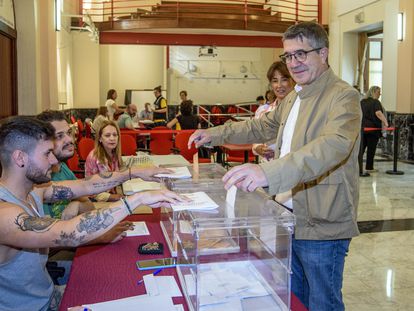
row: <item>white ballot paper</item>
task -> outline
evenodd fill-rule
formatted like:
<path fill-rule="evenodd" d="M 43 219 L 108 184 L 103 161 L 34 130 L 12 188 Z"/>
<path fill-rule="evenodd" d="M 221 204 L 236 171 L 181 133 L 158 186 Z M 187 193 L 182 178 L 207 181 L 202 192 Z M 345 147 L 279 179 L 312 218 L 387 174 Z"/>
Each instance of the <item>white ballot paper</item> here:
<path fill-rule="evenodd" d="M 174 277 L 172 276 L 155 276 L 152 274 L 148 274 L 143 277 L 147 294 L 150 296 L 158 296 L 161 292 L 163 296 L 164 295 L 172 297 L 181 297 L 182 294 Z"/>
<path fill-rule="evenodd" d="M 189 170 L 188 171 L 188 167 L 184 166 L 185 167 L 165 167 L 168 169 L 173 171 L 173 173 L 162 174 L 158 174 L 154 176 L 156 177 L 171 178 L 177 179 L 180 179 L 191 178 L 192 176 Z"/>
<path fill-rule="evenodd" d="M 150 235 L 150 233 L 146 224 L 144 221 L 140 221 L 142 222 L 133 222 L 134 228 L 133 230 L 127 230 L 126 232 L 126 236 L 128 237 L 137 236 Z"/>
<path fill-rule="evenodd" d="M 136 311 L 138 305 L 140 310 L 153 310 L 172 311 L 177 310 L 170 296 L 163 295 L 155 296 L 143 295 L 138 296 L 130 297 L 121 299 L 103 302 L 93 304 L 83 305 L 85 307 L 89 308 L 94 311 L 112 311 L 116 310 L 129 311 Z"/>
<path fill-rule="evenodd" d="M 236 196 L 237 192 L 237 187 L 233 185 L 227 192 L 226 199 L 227 206 L 226 207 L 226 213 L 227 218 L 235 218 L 235 212 L 234 212 Z"/>
<path fill-rule="evenodd" d="M 171 203 L 171 207 L 174 211 L 189 210 L 210 210 L 215 209 L 219 206 L 204 192 L 195 192 L 193 193 L 192 193 L 180 194 L 190 199 L 192 201 L 188 202 L 183 202 L 172 204 Z"/>

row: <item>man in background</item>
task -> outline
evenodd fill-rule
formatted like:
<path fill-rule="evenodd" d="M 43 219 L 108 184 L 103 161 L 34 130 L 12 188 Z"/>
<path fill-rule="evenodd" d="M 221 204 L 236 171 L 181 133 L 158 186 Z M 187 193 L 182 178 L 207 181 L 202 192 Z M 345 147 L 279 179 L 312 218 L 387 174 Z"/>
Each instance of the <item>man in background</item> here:
<path fill-rule="evenodd" d="M 153 113 L 151 109 L 151 104 L 149 103 L 145 103 L 145 107 L 139 114 L 138 120 L 153 120 Z"/>
<path fill-rule="evenodd" d="M 167 103 L 166 99 L 162 96 L 161 86 L 158 86 L 154 88 L 154 97 L 155 95 L 156 99 L 154 102 L 153 116 L 154 122 L 154 126 L 161 126 L 166 125 L 167 117 Z"/>
<path fill-rule="evenodd" d="M 120 129 L 134 129 L 134 124 L 133 119 L 136 115 L 137 111 L 137 108 L 135 104 L 132 104 L 128 105 L 125 112 L 121 115 L 119 117 L 117 122 Z"/>

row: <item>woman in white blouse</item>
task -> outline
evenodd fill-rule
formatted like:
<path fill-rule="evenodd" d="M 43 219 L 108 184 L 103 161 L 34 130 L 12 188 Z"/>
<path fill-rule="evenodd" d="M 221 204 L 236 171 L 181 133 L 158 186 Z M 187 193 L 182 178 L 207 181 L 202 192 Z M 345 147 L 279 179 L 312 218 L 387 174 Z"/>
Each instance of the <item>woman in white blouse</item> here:
<path fill-rule="evenodd" d="M 124 112 L 124 110 L 118 107 L 115 101 L 117 97 L 117 93 L 116 90 L 112 89 L 109 89 L 107 93 L 107 100 L 105 104 L 106 107 L 108 112 L 108 116 L 109 120 L 114 120 L 114 116 L 117 115 L 118 115 Z"/>
<path fill-rule="evenodd" d="M 258 108 L 255 113 L 255 118 L 259 118 L 266 113 L 271 111 L 275 109 L 281 102 L 286 96 L 289 93 L 293 90 L 295 83 L 292 78 L 285 64 L 281 61 L 277 61 L 272 64 L 268 70 L 267 75 L 271 88 L 270 93 L 266 93 L 266 98 L 268 102 Z M 261 156 L 263 160 L 271 160 L 274 156 L 274 145 L 260 144 L 253 144 L 252 150 L 254 154 Z"/>

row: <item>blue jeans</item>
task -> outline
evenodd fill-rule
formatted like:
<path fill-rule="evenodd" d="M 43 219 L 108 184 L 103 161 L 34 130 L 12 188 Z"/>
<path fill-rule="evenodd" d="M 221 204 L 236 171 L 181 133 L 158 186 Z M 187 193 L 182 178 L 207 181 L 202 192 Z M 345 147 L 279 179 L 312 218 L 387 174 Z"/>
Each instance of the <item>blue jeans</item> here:
<path fill-rule="evenodd" d="M 340 311 L 344 310 L 344 305 L 342 299 L 342 286 L 344 265 L 349 246 L 351 239 L 333 240 L 297 240 L 293 238 L 292 243 L 292 291 L 310 311 Z"/>

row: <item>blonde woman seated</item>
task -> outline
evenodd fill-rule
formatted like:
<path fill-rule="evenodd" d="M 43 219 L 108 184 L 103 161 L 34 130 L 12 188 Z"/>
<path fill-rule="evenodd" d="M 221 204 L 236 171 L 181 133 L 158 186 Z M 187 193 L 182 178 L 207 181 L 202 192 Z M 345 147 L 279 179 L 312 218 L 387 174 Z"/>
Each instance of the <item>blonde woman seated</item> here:
<path fill-rule="evenodd" d="M 95 147 L 89 154 L 85 163 L 85 177 L 104 172 L 110 172 L 119 171 L 123 164 L 121 156 L 120 135 L 120 131 L 116 122 L 117 121 L 103 120 L 100 129 L 96 134 L 95 143 Z M 96 201 L 118 201 L 123 195 L 117 194 L 115 188 L 110 191 L 101 193 L 95 196 Z"/>

